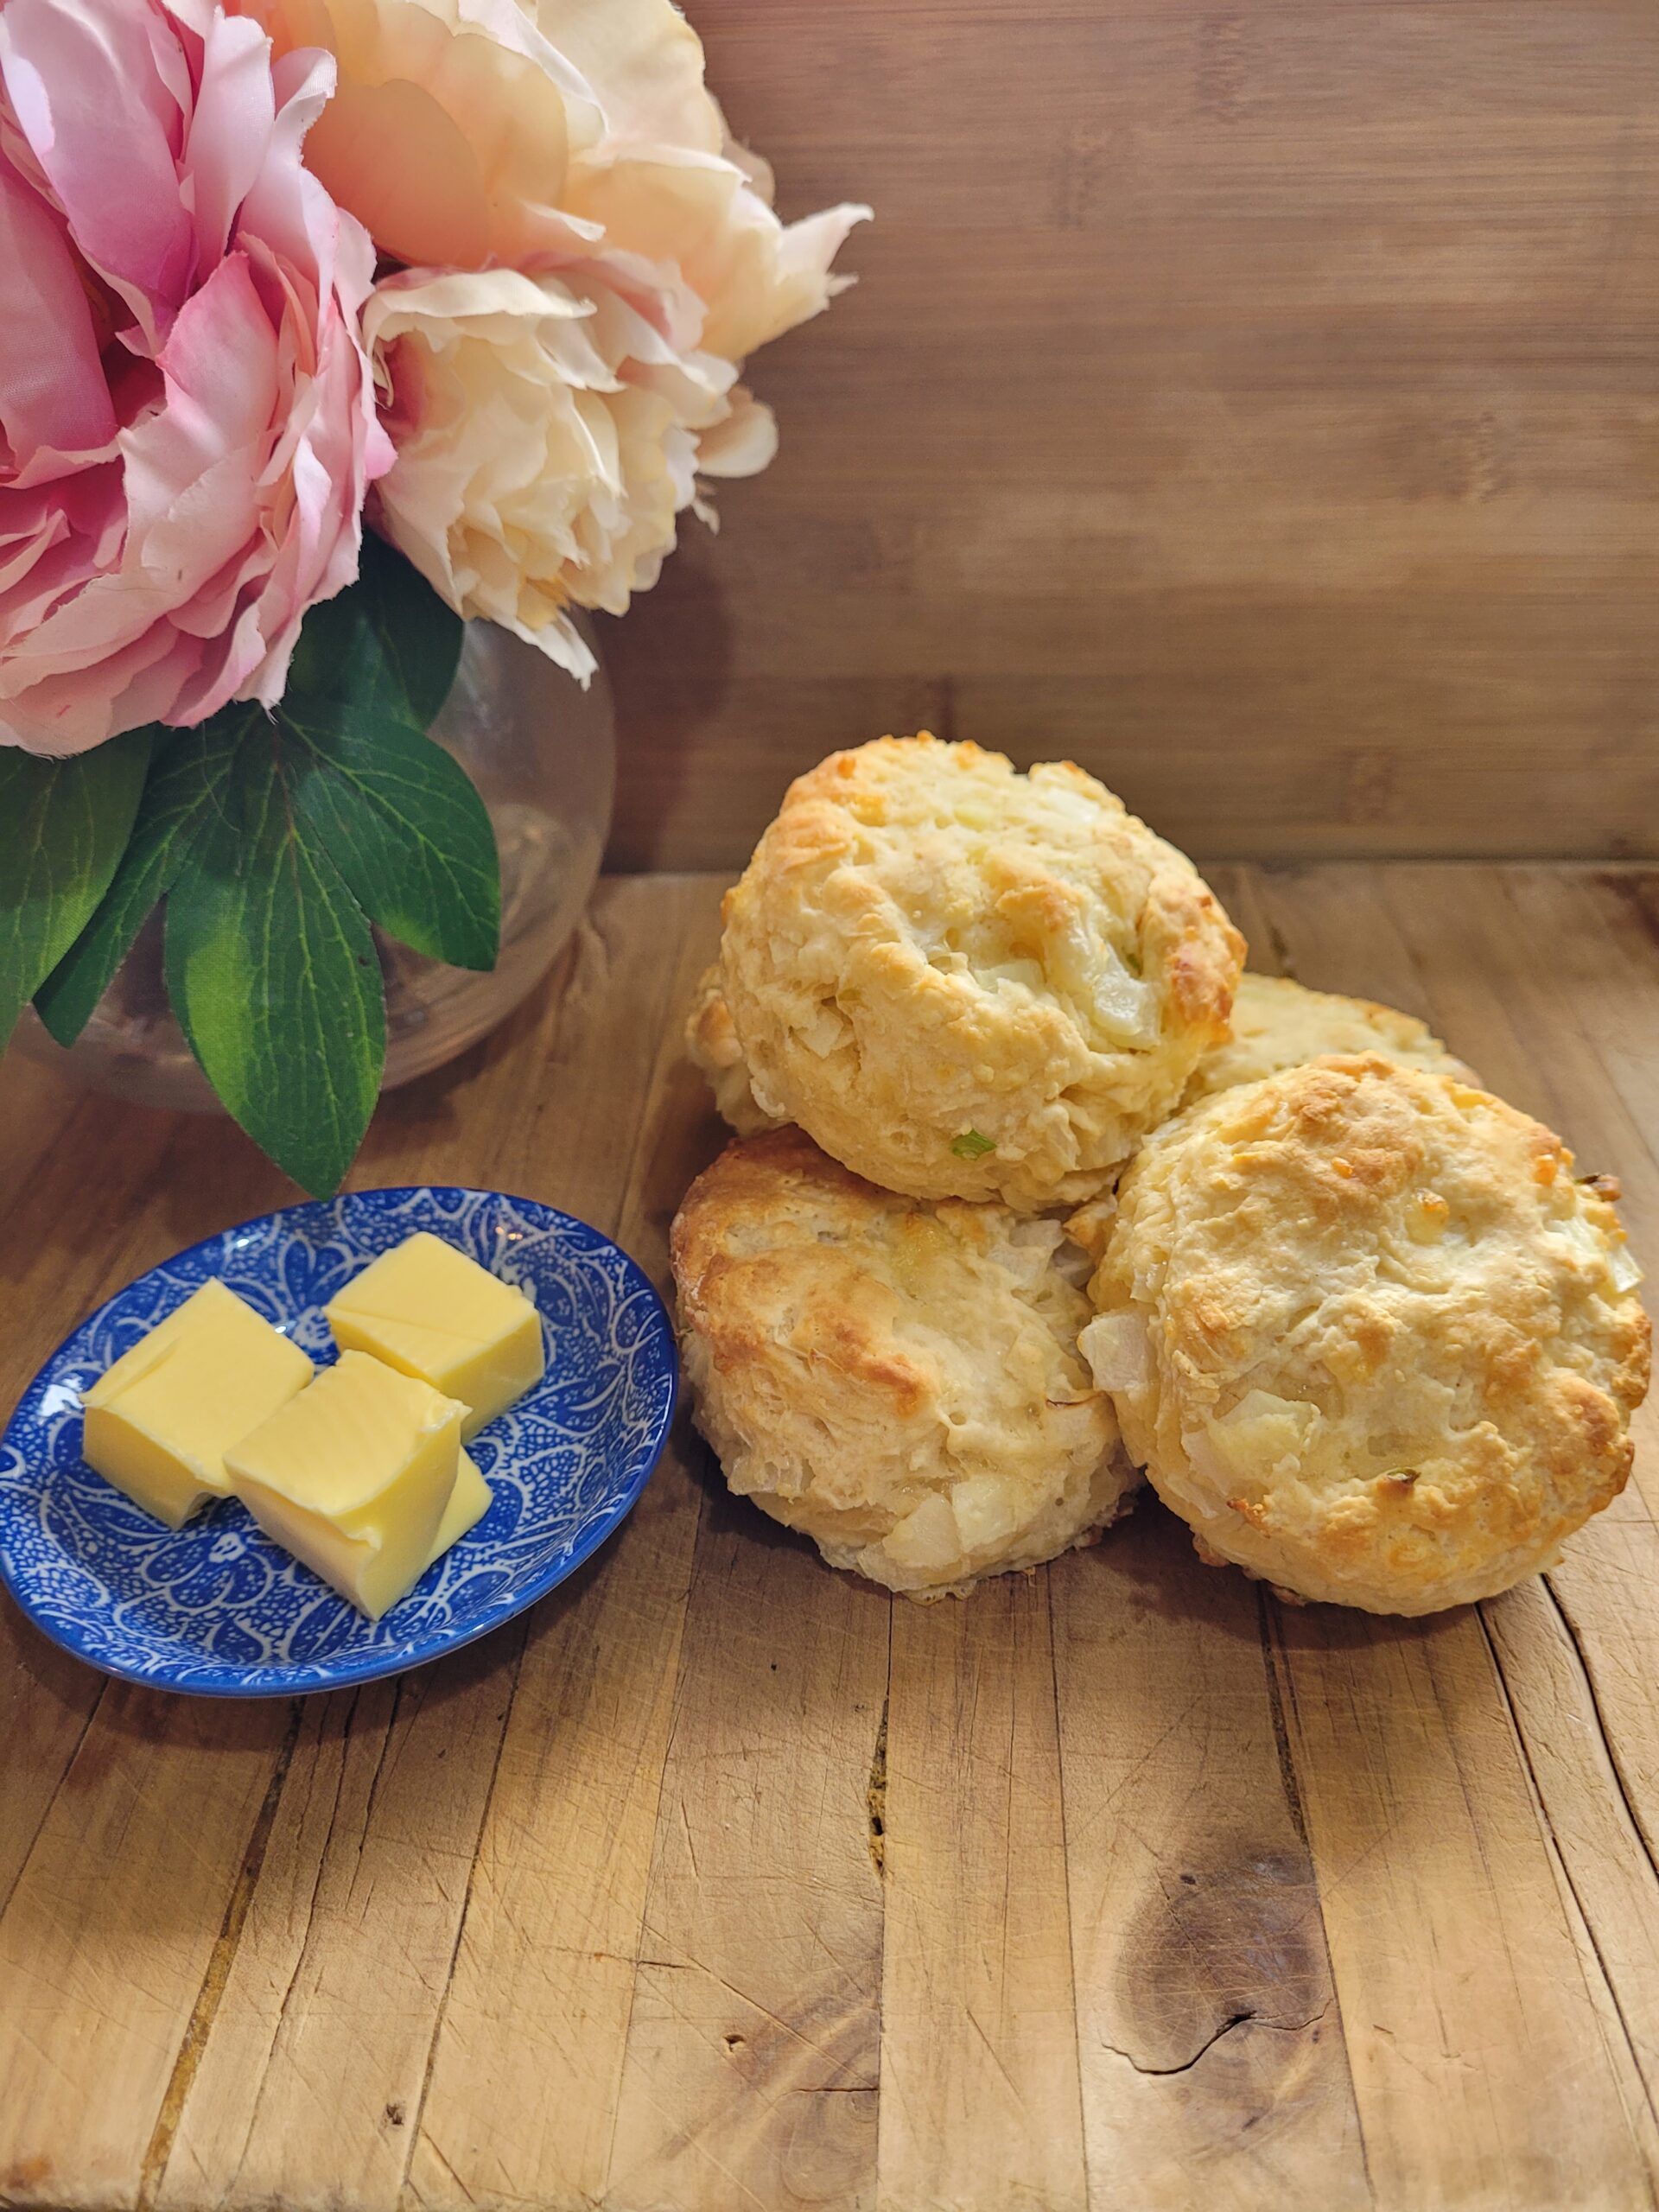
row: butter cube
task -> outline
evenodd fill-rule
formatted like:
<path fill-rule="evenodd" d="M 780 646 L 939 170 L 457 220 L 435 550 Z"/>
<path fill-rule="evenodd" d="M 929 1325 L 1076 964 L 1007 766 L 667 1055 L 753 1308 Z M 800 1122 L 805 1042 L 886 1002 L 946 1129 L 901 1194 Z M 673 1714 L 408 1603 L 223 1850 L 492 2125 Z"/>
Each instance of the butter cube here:
<path fill-rule="evenodd" d="M 207 1498 L 230 1494 L 224 1456 L 228 1449 L 302 1390 L 315 1371 L 308 1357 L 218 1279 L 208 1281 L 111 1366 L 85 1395 L 83 1452 L 88 1464 L 144 1510 L 175 1529 Z"/>
<path fill-rule="evenodd" d="M 467 1440 L 538 1380 L 545 1366 L 540 1319 L 533 1302 L 455 1249 L 427 1232 L 418 1232 L 382 1255 L 345 1287 L 325 1310 L 339 1346 L 366 1352 L 459 1401 L 467 1408 L 461 1433 Z"/>
<path fill-rule="evenodd" d="M 410 1589 L 431 1560 L 457 1482 L 461 1405 L 360 1351 L 350 1351 L 226 1455 L 232 1486 L 267 1535 L 304 1562 L 371 1618 L 377 1618 Z"/>
<path fill-rule="evenodd" d="M 485 1516 L 493 1499 L 489 1484 L 465 1449 L 460 1451 L 454 1486 L 425 1566 L 431 1567 Z"/>

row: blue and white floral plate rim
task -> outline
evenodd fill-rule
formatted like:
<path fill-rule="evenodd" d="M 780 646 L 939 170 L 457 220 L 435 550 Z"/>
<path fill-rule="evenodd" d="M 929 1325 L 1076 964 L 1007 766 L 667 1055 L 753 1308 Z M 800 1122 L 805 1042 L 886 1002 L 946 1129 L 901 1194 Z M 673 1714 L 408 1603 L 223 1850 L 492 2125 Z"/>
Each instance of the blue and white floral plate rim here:
<path fill-rule="evenodd" d="M 416 1185 L 358 1192 L 280 1210 L 205 1238 L 130 1283 L 72 1332 L 29 1384 L 0 1442 L 0 1575 L 24 1611 L 49 1637 L 107 1673 L 146 1685 L 216 1696 L 295 1695 L 365 1681 L 425 1662 L 505 1623 L 575 1571 L 626 1517 L 660 1456 L 674 1417 L 679 1375 L 672 1330 L 657 1291 L 636 1262 L 597 1229 L 535 1200 L 459 1186 Z M 488 1515 L 378 1623 L 370 1623 L 265 1537 L 236 1501 L 213 1504 L 178 1533 L 163 1529 L 88 1467 L 80 1455 L 80 1393 L 110 1363 L 211 1275 L 218 1275 L 321 1363 L 334 1356 L 322 1307 L 343 1283 L 376 1255 L 420 1229 L 437 1234 L 526 1291 L 540 1308 L 550 1354 L 544 1379 L 469 1446 L 494 1493 Z"/>

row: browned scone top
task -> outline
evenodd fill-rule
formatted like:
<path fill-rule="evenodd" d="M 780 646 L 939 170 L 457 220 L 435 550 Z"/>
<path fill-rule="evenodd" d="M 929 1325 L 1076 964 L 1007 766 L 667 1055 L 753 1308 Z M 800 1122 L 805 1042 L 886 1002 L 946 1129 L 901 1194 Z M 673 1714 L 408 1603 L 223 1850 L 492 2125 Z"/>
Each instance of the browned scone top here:
<path fill-rule="evenodd" d="M 1649 1383 L 1650 1330 L 1633 1290 L 1638 1277 L 1605 1185 L 1574 1181 L 1573 1157 L 1557 1135 L 1462 1080 L 1370 1055 L 1326 1058 L 1217 1095 L 1164 1126 L 1126 1172 L 1092 1295 L 1102 1316 L 1083 1338 L 1098 1379 L 1110 1389 L 1129 1450 L 1207 1549 L 1301 1595 L 1386 1612 L 1420 1613 L 1493 1593 L 1551 1561 L 1560 1541 L 1619 1492 L 1632 1463 L 1629 1422 Z"/>
<path fill-rule="evenodd" d="M 1063 1231 L 997 1205 L 918 1201 L 880 1190 L 835 1163 L 792 1126 L 732 1143 L 692 1186 L 673 1225 L 671 1245 L 685 1363 L 701 1427 L 718 1453 L 732 1489 L 815 1539 L 830 1560 L 918 1596 L 963 1592 L 985 1574 L 1032 1566 L 1090 1537 L 1117 1512 L 1135 1478 L 1121 1459 L 1111 1408 L 1075 1348 L 1088 1301 L 1055 1262 Z"/>

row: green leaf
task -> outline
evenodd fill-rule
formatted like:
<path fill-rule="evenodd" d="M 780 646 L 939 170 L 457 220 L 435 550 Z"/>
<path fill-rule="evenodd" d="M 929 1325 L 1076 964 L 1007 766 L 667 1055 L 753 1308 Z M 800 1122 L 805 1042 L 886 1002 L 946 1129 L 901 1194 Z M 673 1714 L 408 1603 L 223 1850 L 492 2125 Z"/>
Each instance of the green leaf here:
<path fill-rule="evenodd" d="M 459 966 L 487 969 L 495 964 L 499 938 L 499 869 L 493 826 L 478 792 L 455 760 L 422 733 L 453 675 L 461 626 L 405 561 L 377 543 L 357 583 L 308 613 L 276 718 L 308 771 L 296 785 L 296 805 L 373 921 L 415 950 Z"/>
<path fill-rule="evenodd" d="M 382 979 L 367 920 L 324 847 L 296 807 L 296 785 L 306 772 L 277 728 L 255 707 L 246 715 L 233 771 L 233 804 L 201 823 L 168 896 L 164 957 L 169 995 L 194 1051 L 222 1103 L 258 1145 L 313 1196 L 337 1190 L 360 1142 L 377 1099 L 385 1045 Z"/>
<path fill-rule="evenodd" d="M 242 737 L 251 725 L 246 707 L 230 708 L 197 728 L 170 734 L 155 753 L 129 842 L 108 889 L 87 925 L 35 995 L 35 1007 L 50 1034 L 67 1048 L 78 1037 L 155 905 L 177 876 L 193 836 L 201 825 L 232 803 L 227 784 Z"/>
<path fill-rule="evenodd" d="M 131 830 L 149 759 L 152 732 L 147 728 L 120 736 L 71 760 L 47 760 L 10 747 L 0 748 L 0 1047 L 3 1046 L 24 1005 L 73 941 L 105 892 Z"/>
<path fill-rule="evenodd" d="M 950 1148 L 955 1155 L 964 1160 L 977 1160 L 997 1150 L 995 1142 L 975 1129 L 971 1128 L 954 1139 Z"/>
<path fill-rule="evenodd" d="M 499 946 L 500 872 L 493 824 L 476 790 L 454 758 L 416 729 L 373 709 L 340 711 L 333 702 L 290 695 L 276 711 L 286 737 L 309 769 L 296 788 L 299 819 L 320 838 L 357 899 L 380 926 L 419 953 L 476 970 L 493 968 Z"/>
<path fill-rule="evenodd" d="M 372 531 L 365 531 L 359 581 L 351 595 L 359 599 L 386 661 L 400 685 L 417 728 L 424 731 L 435 717 L 453 685 L 462 642 L 463 623 L 407 559 Z"/>

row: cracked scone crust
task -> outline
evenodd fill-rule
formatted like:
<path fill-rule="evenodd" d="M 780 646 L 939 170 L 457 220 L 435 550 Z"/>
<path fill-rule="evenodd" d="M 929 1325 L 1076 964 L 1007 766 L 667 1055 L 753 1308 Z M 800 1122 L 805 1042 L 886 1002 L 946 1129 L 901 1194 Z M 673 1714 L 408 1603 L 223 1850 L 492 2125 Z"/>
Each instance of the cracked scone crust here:
<path fill-rule="evenodd" d="M 1325 1059 L 1220 1095 L 1183 1115 L 1151 1139 L 1124 1176 L 1106 1253 L 1090 1288 L 1100 1314 L 1081 1339 L 1098 1380 L 1111 1391 L 1129 1450 L 1205 1551 L 1301 1595 L 1387 1613 L 1420 1614 L 1497 1592 L 1551 1561 L 1559 1543 L 1619 1492 L 1630 1470 L 1629 1419 L 1648 1386 L 1649 1332 L 1607 1185 L 1574 1182 L 1571 1154 L 1549 1131 L 1484 1091 L 1373 1055 Z"/>
<path fill-rule="evenodd" d="M 724 995 L 718 962 L 707 968 L 700 980 L 685 1027 L 684 1039 L 687 1056 L 708 1080 L 720 1116 L 740 1135 L 751 1135 L 779 1125 L 777 1118 L 766 1114 L 754 1099 L 743 1054 Z"/>
<path fill-rule="evenodd" d="M 672 1228 L 671 1246 L 686 1376 L 694 1390 L 697 1422 L 720 1458 L 730 1488 L 815 1541 L 829 1561 L 917 1597 L 963 1594 L 983 1576 L 1032 1567 L 1093 1539 L 1138 1482 L 1121 1454 L 1112 1409 L 1075 1348 L 1089 1312 L 1086 1297 L 1054 1262 L 1062 1231 L 995 1205 L 925 1204 L 877 1190 L 834 1163 L 792 1127 L 732 1144 L 691 1187 Z"/>
<path fill-rule="evenodd" d="M 832 756 L 795 783 L 725 906 L 721 964 L 726 996 L 760 1110 L 804 1127 L 831 1155 L 882 1186 L 929 1198 L 1000 1198 L 1025 1211 L 1082 1202 L 1099 1189 L 1147 1131 L 1174 1109 L 1200 1056 L 1224 1039 L 1243 943 L 1190 862 L 1133 817 L 1105 787 L 1070 763 L 1017 772 L 1003 756 L 925 736 L 884 740 Z"/>
<path fill-rule="evenodd" d="M 1187 1090 L 1186 1103 L 1305 1064 L 1317 1057 L 1374 1052 L 1402 1064 L 1433 1069 L 1473 1084 L 1478 1080 L 1421 1021 L 1395 1008 L 1373 1001 L 1311 990 L 1289 979 L 1247 973 L 1240 977 L 1231 1014 L 1232 1038 L 1200 1060 Z"/>

